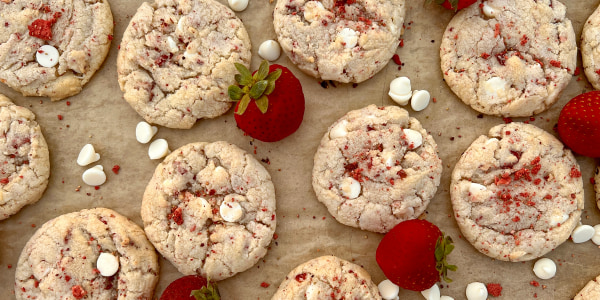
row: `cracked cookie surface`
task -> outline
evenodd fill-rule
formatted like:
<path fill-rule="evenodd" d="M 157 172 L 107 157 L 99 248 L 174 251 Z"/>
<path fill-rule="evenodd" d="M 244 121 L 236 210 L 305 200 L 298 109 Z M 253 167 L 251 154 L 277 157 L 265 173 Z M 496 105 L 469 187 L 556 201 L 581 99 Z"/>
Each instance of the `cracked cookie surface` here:
<path fill-rule="evenodd" d="M 3 162 L 0 166 L 0 221 L 16 213 L 26 205 L 37 202 L 42 196 L 47 186 L 50 173 L 50 163 L 48 147 L 38 124 L 35 120 L 35 115 L 28 109 L 15 105 L 5 95 L 0 94 L 0 162 Z"/>
<path fill-rule="evenodd" d="M 582 31 L 581 40 L 581 49 L 582 61 L 586 77 L 595 89 L 600 89 L 600 14 L 600 5 L 589 17 L 585 23 Z"/>
<path fill-rule="evenodd" d="M 407 111 L 396 106 L 380 107 L 372 104 L 362 109 L 351 111 L 331 125 L 322 139 L 314 158 L 314 165 L 312 173 L 312 184 L 318 200 L 326 205 L 329 211 L 338 222 L 365 230 L 376 232 L 385 233 L 402 221 L 415 218 L 424 212 L 439 185 L 442 169 L 441 161 L 437 154 L 437 144 L 416 119 L 409 116 Z"/>
<path fill-rule="evenodd" d="M 592 280 L 586 284 L 582 290 L 578 292 L 576 296 L 575 295 L 574 300 L 589 300 L 600 299 L 600 276 L 599 276 Z"/>
<path fill-rule="evenodd" d="M 355 264 L 334 256 L 323 256 L 308 261 L 298 266 L 291 271 L 280 285 L 272 300 L 280 300 L 291 299 L 295 300 L 308 299 L 382 299 L 376 284 L 371 279 L 370 275 L 361 267 Z"/>
<path fill-rule="evenodd" d="M 17 299 L 80 299 L 84 296 L 88 299 L 151 299 L 158 279 L 159 269 L 156 252 L 140 227 L 117 212 L 104 208 L 95 208 L 62 215 L 47 222 L 38 229 L 25 246 L 20 256 L 15 277 L 15 294 Z M 97 257 L 104 252 L 112 254 L 118 258 L 119 268 L 115 276 L 103 277 L 96 266 Z"/>
<path fill-rule="evenodd" d="M 144 1 L 133 17 L 124 33 L 117 60 L 118 81 L 125 99 L 147 122 L 173 128 L 191 128 L 198 119 L 216 117 L 225 113 L 232 105 L 227 93 L 228 86 L 235 83 L 234 76 L 237 72 L 234 63 L 240 63 L 248 67 L 251 58 L 249 37 L 242 23 L 229 8 L 213 0 L 158 0 L 151 4 Z"/>
<path fill-rule="evenodd" d="M 535 126 L 522 123 L 511 123 L 496 126 L 490 129 L 488 136 L 481 136 L 475 140 L 463 154 L 457 163 L 452 174 L 450 192 L 454 214 L 460 229 L 467 240 L 480 252 L 493 258 L 506 261 L 526 261 L 542 256 L 564 242 L 578 224 L 584 206 L 582 177 L 578 164 L 570 150 L 565 149 L 560 141 L 550 134 Z"/>
<path fill-rule="evenodd" d="M 320 79 L 359 83 L 370 78 L 385 67 L 397 49 L 402 31 L 405 12 L 405 0 L 359 0 L 353 1 L 315 0 L 278 0 L 274 12 L 274 26 L 280 45 L 291 61 L 307 74 Z"/>
<path fill-rule="evenodd" d="M 0 1 L 0 18 L 3 24 L 0 28 L 0 81 L 27 96 L 46 96 L 54 100 L 59 100 L 79 93 L 83 87 L 100 67 L 108 53 L 112 38 L 113 28 L 113 19 L 109 4 L 106 0 L 69 0 L 65 1 L 49 0 L 32 1 L 27 0 Z M 53 67 L 44 67 L 36 61 L 36 53 L 42 45 L 51 45 L 58 50 L 59 57 L 58 64 Z M 50 26 L 51 34 L 31 36 L 35 21 Z"/>
<path fill-rule="evenodd" d="M 186 145 L 172 152 L 157 168 L 143 195 L 141 214 L 148 237 L 162 255 L 177 267 L 180 272 L 187 275 L 198 274 L 213 280 L 220 280 L 230 277 L 251 267 L 265 255 L 274 233 L 276 225 L 276 202 L 274 188 L 269 173 L 254 157 L 234 145 L 224 142 L 194 143 Z M 223 207 L 237 207 L 240 213 L 234 221 L 226 221 L 227 217 L 222 215 Z"/>
<path fill-rule="evenodd" d="M 544 111 L 557 101 L 561 93 L 569 82 L 576 67 L 577 52 L 575 36 L 570 20 L 566 16 L 566 7 L 560 2 L 553 0 L 492 0 L 480 1 L 458 12 L 449 23 L 444 33 L 440 50 L 441 66 L 444 78 L 451 89 L 462 101 L 478 111 L 486 114 L 502 116 L 529 116 Z M 484 13 L 489 8 L 493 13 Z"/>

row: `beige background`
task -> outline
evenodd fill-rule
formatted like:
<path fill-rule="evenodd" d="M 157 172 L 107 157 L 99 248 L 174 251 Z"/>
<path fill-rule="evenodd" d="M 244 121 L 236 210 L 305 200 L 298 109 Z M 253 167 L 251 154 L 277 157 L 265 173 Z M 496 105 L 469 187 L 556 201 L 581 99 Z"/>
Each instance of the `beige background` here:
<path fill-rule="evenodd" d="M 257 159 L 269 159 L 270 164 L 264 164 L 273 177 L 277 195 L 277 239 L 264 259 L 251 269 L 221 282 L 219 288 L 224 299 L 269 299 L 288 272 L 298 264 L 321 255 L 332 254 L 364 266 L 377 283 L 384 278 L 375 261 L 375 250 L 382 236 L 338 224 L 316 198 L 311 186 L 312 160 L 320 139 L 330 124 L 350 110 L 361 108 L 369 104 L 395 105 L 387 95 L 389 82 L 398 75 L 411 78 L 413 89 L 427 89 L 438 101 L 419 113 L 407 108 L 434 135 L 444 166 L 440 187 L 427 212 L 427 218 L 456 240 L 456 249 L 449 260 L 460 267 L 452 276 L 454 283 L 443 285 L 442 294 L 463 300 L 466 285 L 473 281 L 501 283 L 503 287 L 502 299 L 532 299 L 536 293 L 539 299 L 570 299 L 590 280 L 600 274 L 600 249 L 591 242 L 576 245 L 569 240 L 546 256 L 558 263 L 557 276 L 550 280 L 538 280 L 532 272 L 533 262 L 515 263 L 495 261 L 479 253 L 462 238 L 452 215 L 448 190 L 451 171 L 460 155 L 474 139 L 494 125 L 502 123 L 502 119 L 488 116 L 477 118 L 478 113 L 462 103 L 443 82 L 439 61 L 439 47 L 442 34 L 454 12 L 432 5 L 424 5 L 424 0 L 408 1 L 403 46 L 396 51 L 404 64 L 401 70 L 392 62 L 375 77 L 357 86 L 338 84 L 325 89 L 314 79 L 303 74 L 284 55 L 276 62 L 289 67 L 302 83 L 307 105 L 303 123 L 297 132 L 280 142 L 264 143 L 246 136 L 236 127 L 232 111 L 216 119 L 199 121 L 190 131 L 160 128 L 156 138 L 166 138 L 172 150 L 190 142 L 226 140 L 256 154 Z M 24 97 L 1 84 L 0 91 L 19 104 L 33 110 L 48 142 L 51 156 L 51 174 L 50 183 L 43 197 L 37 204 L 26 207 L 19 213 L 0 223 L 0 299 L 13 298 L 14 273 L 20 251 L 37 228 L 50 219 L 65 213 L 92 207 L 107 207 L 115 210 L 141 225 L 140 206 L 143 191 L 159 161 L 149 160 L 146 146 L 135 141 L 135 125 L 142 120 L 123 99 L 117 83 L 116 64 L 118 45 L 129 20 L 142 1 L 111 0 L 115 23 L 114 40 L 105 63 L 80 94 L 67 99 L 72 105 L 67 106 L 66 101 L 52 102 L 44 98 Z M 252 41 L 253 69 L 260 65 L 257 48 L 263 40 L 275 38 L 272 22 L 273 3 L 268 0 L 250 0 L 249 8 L 237 15 L 244 21 Z M 82 183 L 81 174 L 86 168 L 76 165 L 77 154 L 85 143 L 92 143 L 101 157 L 100 162 L 107 172 L 108 180 L 98 191 Z M 558 102 L 549 110 L 536 116 L 532 123 L 552 133 L 561 108 L 574 96 L 591 88 L 582 72 L 578 77 L 574 77 Z M 576 156 L 582 168 L 585 191 L 585 211 L 581 222 L 592 225 L 600 223 L 600 213 L 595 205 L 593 190 L 590 182 L 596 162 L 590 158 Z M 600 3 L 596 0 L 564 0 L 578 38 L 586 19 Z M 181 276 L 170 263 L 161 258 L 160 281 L 156 290 L 157 298 L 169 282 Z M 401 290 L 401 299 L 422 299 L 420 293 Z M 537 279 L 544 287 L 532 287 L 529 282 Z M 118 175 L 109 170 L 115 165 L 122 167 Z M 268 288 L 261 287 L 262 281 L 271 284 Z"/>

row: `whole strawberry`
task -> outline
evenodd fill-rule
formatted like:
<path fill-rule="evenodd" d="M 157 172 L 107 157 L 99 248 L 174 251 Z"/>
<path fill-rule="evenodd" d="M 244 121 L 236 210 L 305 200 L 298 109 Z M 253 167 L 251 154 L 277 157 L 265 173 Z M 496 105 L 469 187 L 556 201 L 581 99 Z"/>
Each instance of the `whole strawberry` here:
<path fill-rule="evenodd" d="M 269 66 L 268 61 L 262 61 L 259 70 L 252 74 L 241 64 L 234 64 L 240 73 L 234 77 L 239 85 L 233 85 L 229 87 L 228 92 L 231 99 L 238 102 L 235 108 L 235 119 L 238 127 L 253 138 L 266 142 L 273 142 L 278 141 L 294 133 L 299 127 L 302 122 L 305 108 L 305 100 L 300 82 L 286 67 L 275 64 Z"/>
<path fill-rule="evenodd" d="M 162 294 L 159 300 L 220 300 L 220 296 L 216 284 L 210 282 L 204 277 L 196 275 L 189 275 L 180 278 L 170 283 Z"/>
<path fill-rule="evenodd" d="M 427 0 L 427 3 L 431 3 L 433 1 L 447 9 L 452 10 L 459 10 L 467 7 L 471 5 L 476 2 L 478 1 L 476 0 Z"/>
<path fill-rule="evenodd" d="M 558 121 L 558 132 L 561 139 L 568 147 L 576 153 L 586 156 L 593 157 L 600 157 L 600 91 L 591 91 L 577 96 L 570 100 L 563 108 L 560 113 Z"/>
<path fill-rule="evenodd" d="M 425 220 L 414 219 L 399 223 L 383 237 L 376 251 L 376 261 L 387 278 L 395 284 L 405 289 L 417 291 L 422 291 L 430 288 L 442 278 L 447 282 L 452 282 L 447 276 L 447 270 L 455 271 L 457 267 L 453 265 L 447 265 L 446 258 L 454 248 L 451 237 L 445 237 L 438 227 Z"/>

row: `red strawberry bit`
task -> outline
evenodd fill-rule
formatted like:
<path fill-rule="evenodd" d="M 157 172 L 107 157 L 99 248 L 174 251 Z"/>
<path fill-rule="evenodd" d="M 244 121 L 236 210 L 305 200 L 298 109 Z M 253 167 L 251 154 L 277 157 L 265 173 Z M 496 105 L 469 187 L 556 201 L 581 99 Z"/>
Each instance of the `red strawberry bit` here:
<path fill-rule="evenodd" d="M 172 220 L 178 225 L 179 225 L 183 224 L 182 209 L 181 207 L 175 207 L 177 208 L 172 208 L 172 212 L 171 213 L 167 215 L 167 218 Z"/>
<path fill-rule="evenodd" d="M 488 293 L 490 296 L 497 297 L 501 296 L 502 288 L 502 287 L 500 284 L 496 283 L 487 283 L 486 286 Z"/>
<path fill-rule="evenodd" d="M 540 286 L 539 282 L 538 282 L 534 280 L 533 279 L 530 283 L 530 285 L 535 286 L 533 287 L 538 287 Z"/>
<path fill-rule="evenodd" d="M 528 37 L 525 35 L 523 35 L 521 39 L 520 44 L 523 45 L 527 44 L 528 40 Z"/>
<path fill-rule="evenodd" d="M 574 167 L 572 167 L 570 172 L 570 176 L 573 178 L 578 178 L 582 176 L 581 172 L 577 169 Z"/>
<path fill-rule="evenodd" d="M 76 299 L 80 299 L 86 296 L 87 294 L 87 293 L 80 285 L 76 285 L 72 287 L 72 294 Z"/>
<path fill-rule="evenodd" d="M 112 169 L 113 173 L 118 174 L 120 169 L 120 166 L 118 165 L 114 165 Z"/>
<path fill-rule="evenodd" d="M 268 288 L 270 285 L 270 284 L 266 282 L 263 282 L 259 285 L 264 288 Z"/>
<path fill-rule="evenodd" d="M 398 54 L 394 54 L 392 57 L 392 58 L 395 64 L 396 63 L 397 65 L 401 65 L 402 63 L 400 59 Z"/>
<path fill-rule="evenodd" d="M 61 16 L 61 12 L 56 12 L 50 20 L 37 19 L 32 22 L 32 24 L 28 25 L 29 35 L 35 37 L 48 41 L 52 40 L 52 26 L 57 20 Z"/>
<path fill-rule="evenodd" d="M 500 35 L 500 24 L 498 23 L 495 24 L 494 34 L 494 38 L 495 38 Z"/>
<path fill-rule="evenodd" d="M 581 155 L 592 157 L 600 157 L 600 116 L 600 91 L 591 91 L 577 96 L 570 100 L 562 109 L 558 119 L 557 130 L 560 137 L 564 144 L 569 147 L 572 151 Z"/>
<path fill-rule="evenodd" d="M 580 68 L 578 67 L 576 67 L 574 72 L 573 75 L 576 76 L 580 75 Z"/>
<path fill-rule="evenodd" d="M 7 178 L 4 178 L 0 179 L 0 184 L 8 184 L 9 182 L 9 178 L 5 177 Z"/>
<path fill-rule="evenodd" d="M 559 68 L 561 67 L 561 63 L 560 61 L 552 60 L 551 59 L 550 64 L 551 66 Z"/>
<path fill-rule="evenodd" d="M 59 114 L 58 116 L 57 114 L 58 120 L 63 120 L 63 116 Z"/>
<path fill-rule="evenodd" d="M 295 279 L 296 281 L 301 283 L 302 282 L 306 279 L 307 274 L 306 273 L 302 273 L 297 275 L 296 275 Z"/>

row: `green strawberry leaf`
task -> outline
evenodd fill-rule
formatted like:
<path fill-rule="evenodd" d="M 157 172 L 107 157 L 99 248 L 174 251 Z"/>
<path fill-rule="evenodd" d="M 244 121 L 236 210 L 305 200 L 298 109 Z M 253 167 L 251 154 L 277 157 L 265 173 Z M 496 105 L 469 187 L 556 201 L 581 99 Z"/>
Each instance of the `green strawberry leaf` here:
<path fill-rule="evenodd" d="M 256 99 L 260 98 L 266 89 L 268 84 L 269 83 L 265 80 L 262 80 L 255 83 L 250 90 L 249 94 L 252 99 Z"/>
<path fill-rule="evenodd" d="M 273 81 L 268 81 L 267 87 L 266 88 L 264 92 L 264 95 L 269 95 L 274 91 L 275 87 L 275 82 Z"/>
<path fill-rule="evenodd" d="M 280 69 L 276 69 L 276 70 L 269 74 L 268 75 L 265 79 L 268 81 L 272 81 L 274 82 L 281 76 L 282 72 L 282 70 Z"/>
<path fill-rule="evenodd" d="M 264 95 L 255 101 L 257 106 L 261 112 L 263 114 L 267 112 L 269 103 L 268 100 L 267 96 Z"/>
<path fill-rule="evenodd" d="M 243 65 L 239 63 L 234 64 L 239 73 L 239 76 L 235 76 L 236 81 L 241 85 L 247 85 L 252 83 L 252 75 L 248 69 Z"/>
<path fill-rule="evenodd" d="M 201 288 L 202 289 L 196 290 L 192 290 L 190 294 L 190 296 L 192 296 L 196 298 L 194 299 L 201 300 L 220 300 L 220 297 L 216 283 L 208 283 L 208 285 Z"/>
<path fill-rule="evenodd" d="M 260 81 L 265 79 L 269 73 L 269 63 L 265 60 L 263 60 L 260 65 L 259 69 L 258 70 L 254 75 L 253 77 L 255 81 Z"/>
<path fill-rule="evenodd" d="M 452 245 L 453 242 L 451 237 L 447 236 L 446 237 L 443 233 L 438 239 L 436 243 L 435 253 L 436 263 L 436 268 L 444 281 L 449 282 L 453 282 L 447 275 L 448 270 L 453 271 L 457 271 L 457 266 L 453 265 L 449 265 L 446 260 L 448 255 L 454 250 L 454 245 Z"/>
<path fill-rule="evenodd" d="M 232 85 L 228 87 L 228 94 L 230 98 L 231 99 L 235 101 L 240 100 L 244 94 L 244 93 L 240 87 L 236 85 Z"/>
<path fill-rule="evenodd" d="M 247 94 L 245 94 L 241 99 L 239 103 L 238 104 L 237 110 L 235 113 L 239 115 L 241 115 L 244 113 L 248 106 L 251 100 L 249 95 Z"/>

